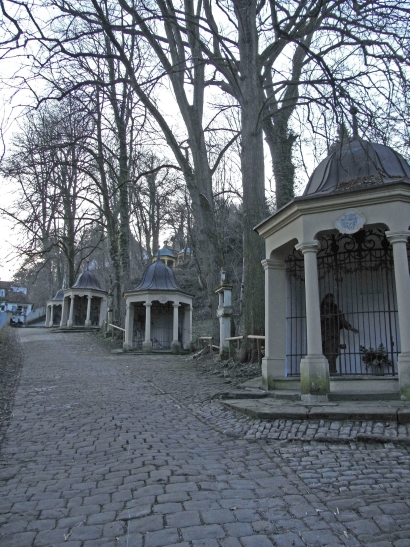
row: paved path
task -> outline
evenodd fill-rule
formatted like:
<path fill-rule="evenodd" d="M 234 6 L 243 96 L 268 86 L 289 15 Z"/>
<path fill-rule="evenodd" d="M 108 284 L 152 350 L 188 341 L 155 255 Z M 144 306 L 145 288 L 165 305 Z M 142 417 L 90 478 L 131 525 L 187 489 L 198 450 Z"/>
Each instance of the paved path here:
<path fill-rule="evenodd" d="M 410 448 L 405 444 L 357 442 L 344 434 L 344 429 L 355 428 L 342 422 L 307 423 L 286 420 L 269 423 L 236 414 L 209 397 L 224 386 L 224 378 L 198 375 L 193 363 L 172 357 L 112 356 L 89 334 L 53 334 L 41 329 L 22 329 L 19 333 L 24 351 L 24 367 L 11 421 L 3 442 L 0 463 L 0 547 L 119 547 L 268 547 L 337 546 L 410 547 Z M 343 444 L 315 441 L 311 428 L 341 439 Z M 390 424 L 359 424 L 357 428 L 378 428 L 383 436 Z M 280 429 L 279 436 L 270 437 L 263 432 Z"/>

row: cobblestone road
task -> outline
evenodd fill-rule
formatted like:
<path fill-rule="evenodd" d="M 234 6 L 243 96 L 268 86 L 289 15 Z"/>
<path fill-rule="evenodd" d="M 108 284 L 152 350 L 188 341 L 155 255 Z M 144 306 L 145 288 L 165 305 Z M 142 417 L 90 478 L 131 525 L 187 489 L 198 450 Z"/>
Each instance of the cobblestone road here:
<path fill-rule="evenodd" d="M 89 334 L 53 334 L 41 329 L 22 329 L 19 334 L 24 350 L 24 366 L 11 421 L 3 441 L 0 462 L 0 547 L 118 547 L 266 547 L 339 546 L 410 547 L 410 447 L 393 441 L 407 432 L 389 424 L 278 421 L 271 423 L 251 419 L 223 408 L 220 402 L 210 400 L 211 395 L 226 388 L 223 378 L 199 375 L 193 363 L 176 357 L 113 356 Z M 376 432 L 387 440 L 383 443 L 366 443 L 354 441 L 360 431 Z M 330 435 L 335 442 L 318 442 Z"/>

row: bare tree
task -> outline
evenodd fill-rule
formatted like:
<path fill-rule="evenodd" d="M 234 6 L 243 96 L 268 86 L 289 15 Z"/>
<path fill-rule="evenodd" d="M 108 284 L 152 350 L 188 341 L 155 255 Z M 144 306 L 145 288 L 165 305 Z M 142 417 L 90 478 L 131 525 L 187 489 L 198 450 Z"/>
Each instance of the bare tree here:
<path fill-rule="evenodd" d="M 13 207 L 1 212 L 14 220 L 24 236 L 17 248 L 29 261 L 41 257 L 42 261 L 48 257 L 54 258 L 61 252 L 66 261 L 67 275 L 67 282 L 73 284 L 80 264 L 77 259 L 79 248 L 84 253 L 81 243 L 82 234 L 86 226 L 92 221 L 93 213 L 86 199 L 88 190 L 87 181 L 81 173 L 80 167 L 84 156 L 84 145 L 91 132 L 89 121 L 77 110 L 73 101 L 69 99 L 57 108 L 46 106 L 35 112 L 30 112 L 20 133 L 15 136 L 13 150 L 2 166 L 2 174 L 16 184 L 16 200 Z M 86 253 L 92 252 L 89 248 Z"/>
<path fill-rule="evenodd" d="M 217 125 L 221 117 L 208 115 L 206 98 L 212 86 L 224 94 L 216 101 L 221 109 L 239 108 L 240 124 L 244 244 L 244 296 L 245 334 L 263 332 L 263 273 L 260 263 L 263 253 L 262 243 L 252 229 L 266 214 L 263 135 L 268 143 L 276 182 L 277 206 L 282 206 L 294 196 L 295 173 L 294 144 L 297 139 L 298 119 L 318 133 L 322 131 L 321 120 L 329 121 L 328 111 L 337 123 L 343 121 L 352 106 L 358 106 L 361 116 L 370 120 L 376 111 L 388 104 L 407 105 L 407 81 L 409 41 L 407 26 L 409 7 L 407 2 L 398 3 L 387 0 L 324 0 L 289 1 L 223 0 L 214 4 L 209 0 L 203 2 L 150 0 L 145 3 L 134 0 L 90 0 L 86 2 L 50 0 L 50 4 L 58 15 L 53 21 L 55 27 L 37 24 L 31 37 L 48 52 L 49 59 L 81 57 L 100 58 L 108 53 L 83 51 L 77 48 L 80 39 L 91 34 L 104 36 L 111 46 L 111 54 L 124 67 L 124 74 L 149 115 L 161 130 L 185 179 L 190 196 L 198 237 L 198 249 L 204 264 L 209 295 L 213 291 L 217 271 L 223 262 L 223 254 L 215 224 L 215 204 L 212 183 L 221 158 L 239 135 Z M 137 37 L 151 55 L 143 73 L 134 70 L 137 51 L 129 48 L 122 38 L 124 34 Z M 171 87 L 178 110 L 179 127 L 161 107 L 159 89 Z M 404 108 L 394 108 L 396 120 L 405 126 Z M 209 140 L 209 131 L 224 138 Z M 15 0 L 12 5 L 22 5 L 27 12 L 26 4 Z M 383 117 L 388 127 L 392 122 Z"/>
<path fill-rule="evenodd" d="M 135 179 L 131 187 L 131 213 L 138 232 L 139 240 L 144 243 L 148 257 L 151 258 L 160 247 L 159 237 L 161 231 L 165 232 L 170 225 L 172 204 L 182 197 L 181 189 L 182 183 L 179 177 L 175 175 L 175 171 L 166 166 L 166 161 L 162 161 L 152 153 L 148 153 L 144 156 L 139 157 Z"/>

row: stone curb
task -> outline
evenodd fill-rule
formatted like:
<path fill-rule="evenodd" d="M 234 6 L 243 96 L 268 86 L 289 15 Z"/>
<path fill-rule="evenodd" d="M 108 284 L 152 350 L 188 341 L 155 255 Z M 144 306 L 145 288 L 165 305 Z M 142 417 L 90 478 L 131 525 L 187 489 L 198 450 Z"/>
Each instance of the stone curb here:
<path fill-rule="evenodd" d="M 221 400 L 221 403 L 228 408 L 241 412 L 253 418 L 267 420 L 287 419 L 308 420 L 338 420 L 382 421 L 395 422 L 399 424 L 406 424 L 410 423 L 410 408 L 398 408 L 391 407 L 383 408 L 382 402 L 375 406 L 370 405 L 362 406 L 356 406 L 351 401 L 345 409 L 339 405 L 308 406 L 300 405 L 290 405 L 282 404 L 268 406 L 265 399 L 260 402 L 257 399 L 247 399 Z"/>

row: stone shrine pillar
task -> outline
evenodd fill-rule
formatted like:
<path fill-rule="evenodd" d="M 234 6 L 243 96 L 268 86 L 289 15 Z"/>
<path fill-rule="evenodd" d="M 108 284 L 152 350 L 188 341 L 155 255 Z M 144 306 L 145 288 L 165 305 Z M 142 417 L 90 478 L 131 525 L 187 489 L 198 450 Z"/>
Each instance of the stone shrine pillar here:
<path fill-rule="evenodd" d="M 142 344 L 142 349 L 147 352 L 151 352 L 152 350 L 151 331 L 151 308 L 152 304 L 145 302 L 144 305 L 146 309 L 145 328 L 145 339 L 143 343 Z"/>
<path fill-rule="evenodd" d="M 181 344 L 178 338 L 179 338 L 178 333 L 179 335 L 179 308 L 180 304 L 178 303 L 174 303 L 173 306 L 173 339 L 171 345 L 171 349 L 172 353 L 179 354 L 181 349 Z"/>
<path fill-rule="evenodd" d="M 46 310 L 45 326 L 48 327 L 50 327 L 50 311 L 51 305 L 47 305 Z"/>
<path fill-rule="evenodd" d="M 282 378 L 285 376 L 286 355 L 286 303 L 287 293 L 285 264 L 283 260 L 270 258 L 262 261 L 262 264 L 265 270 L 265 356 L 262 360 L 262 382 L 264 389 L 275 389 L 275 379 Z"/>
<path fill-rule="evenodd" d="M 90 327 L 91 325 L 91 309 L 92 297 L 93 296 L 89 295 L 87 297 L 87 306 L 86 317 L 84 326 L 86 327 Z"/>
<path fill-rule="evenodd" d="M 71 295 L 70 300 L 70 304 L 69 315 L 67 323 L 67 327 L 70 328 L 74 327 L 73 326 L 74 310 L 75 296 L 73 295 Z"/>
<path fill-rule="evenodd" d="M 182 341 L 184 349 L 192 351 L 192 306 L 184 305 L 183 328 L 183 334 Z"/>
<path fill-rule="evenodd" d="M 48 325 L 49 327 L 53 327 L 54 325 L 54 304 L 52 303 L 50 307 L 50 312 L 49 323 Z"/>
<path fill-rule="evenodd" d="M 222 359 L 228 358 L 229 352 L 229 342 L 225 339 L 230 337 L 231 331 L 231 320 L 233 311 L 232 308 L 232 286 L 226 282 L 226 270 L 221 267 L 221 284 L 215 289 L 215 293 L 218 294 L 219 299 L 219 303 L 217 311 L 217 317 L 219 318 L 220 326 L 220 336 L 219 353 Z"/>
<path fill-rule="evenodd" d="M 133 348 L 133 344 L 134 310 L 134 306 L 130 303 L 127 302 L 126 306 L 125 329 L 123 348 L 125 352 L 130 350 Z M 112 327 L 111 328 L 113 331 Z"/>
<path fill-rule="evenodd" d="M 320 249 L 320 243 L 316 240 L 313 241 L 300 243 L 295 246 L 296 250 L 301 251 L 304 257 L 306 308 L 307 348 L 307 355 L 301 360 L 300 369 L 301 391 L 301 397 L 302 401 L 311 402 L 327 401 L 330 390 L 329 367 L 328 363 L 322 352 L 321 322 L 320 313 L 319 290 L 317 263 L 317 254 Z"/>
<path fill-rule="evenodd" d="M 63 297 L 62 306 L 61 318 L 60 323 L 60 327 L 66 326 L 67 320 L 67 298 L 65 297 Z"/>
<path fill-rule="evenodd" d="M 114 331 L 113 327 L 109 326 L 113 324 L 113 297 L 111 294 L 108 296 L 107 309 L 107 332 L 111 333 L 112 336 Z"/>
<path fill-rule="evenodd" d="M 403 231 L 386 231 L 385 234 L 392 246 L 393 250 L 394 268 L 399 324 L 401 351 L 398 358 L 398 374 L 401 400 L 410 400 L 410 300 L 410 286 L 409 265 L 407 253 L 407 241 L 410 234 L 408 229 Z"/>

